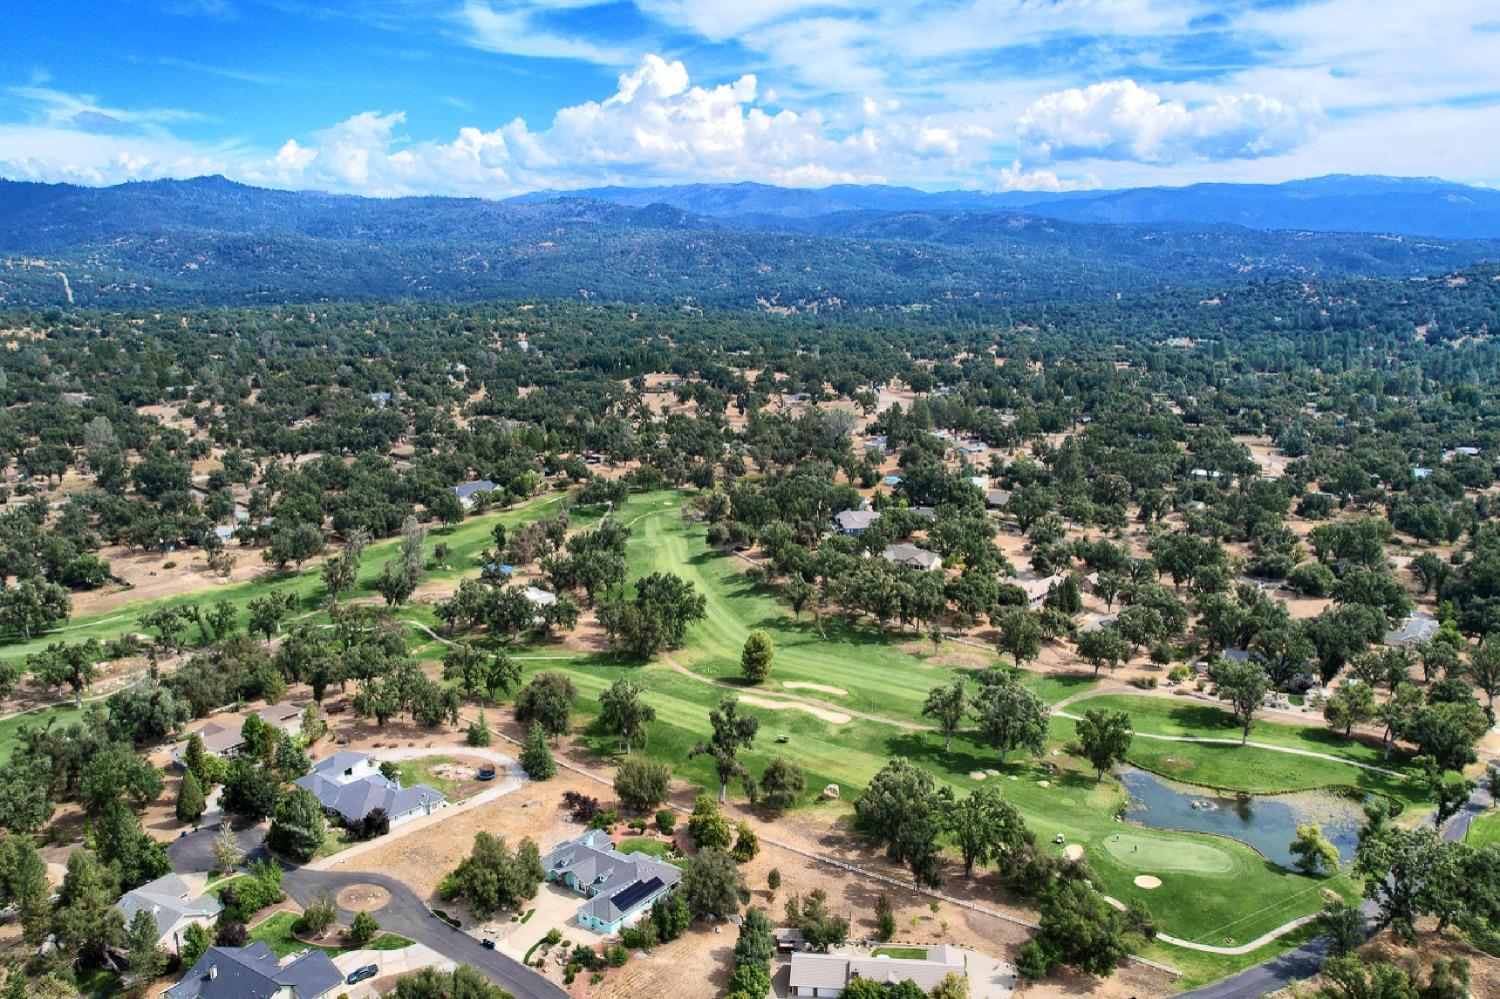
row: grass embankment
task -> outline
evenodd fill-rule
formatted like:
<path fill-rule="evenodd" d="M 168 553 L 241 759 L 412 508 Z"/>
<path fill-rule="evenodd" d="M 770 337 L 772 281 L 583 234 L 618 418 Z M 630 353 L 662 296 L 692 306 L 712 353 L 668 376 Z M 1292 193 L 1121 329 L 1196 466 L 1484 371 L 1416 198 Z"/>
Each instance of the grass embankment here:
<path fill-rule="evenodd" d="M 248 931 L 252 941 L 264 941 L 279 959 L 309 949 L 319 949 L 332 956 L 355 950 L 380 951 L 390 951 L 412 946 L 413 941 L 393 933 L 380 933 L 363 946 L 319 946 L 306 943 L 295 936 L 293 928 L 299 916 L 291 911 L 282 911 L 274 914 Z"/>
<path fill-rule="evenodd" d="M 908 756 L 961 795 L 982 785 L 968 775 L 1000 768 L 996 781 L 1045 843 L 1061 832 L 1069 843 L 1083 844 L 1102 888 L 1114 897 L 1145 901 L 1167 933 L 1221 946 L 1247 940 L 1321 907 L 1320 889 L 1331 883 L 1304 878 L 1268 862 L 1243 843 L 1222 838 L 1121 826 L 1114 818 L 1126 801 L 1122 786 L 1109 776 L 1097 782 L 1087 765 L 1066 755 L 1065 746 L 1076 736 L 1072 721 L 1054 718 L 1048 757 L 1035 761 L 1016 755 L 1001 769 L 993 752 L 962 733 L 945 754 L 940 735 L 860 718 L 833 724 L 794 707 L 777 710 L 741 704 L 761 721 L 762 736 L 742 760 L 757 773 L 776 755 L 784 755 L 806 769 L 808 787 L 802 804 L 843 815 L 872 776 L 893 756 Z M 806 617 L 800 623 L 766 591 L 745 578 L 738 560 L 709 550 L 702 526 L 684 523 L 676 513 L 681 498 L 670 493 L 632 497 L 619 514 L 635 528 L 628 560 L 634 576 L 660 569 L 690 578 L 707 599 L 707 619 L 690 629 L 684 646 L 669 658 L 705 676 L 734 681 L 744 637 L 756 626 L 771 632 L 777 648 L 770 681 L 748 692 L 787 703 L 793 694 L 895 720 L 923 722 L 919 710 L 928 690 L 961 672 L 899 648 L 891 636 L 880 638 L 870 623 L 825 619 L 826 641 Z M 666 662 L 623 664 L 607 656 L 575 656 L 538 647 L 523 659 L 529 673 L 553 668 L 568 674 L 581 691 L 578 701 L 587 747 L 607 757 L 620 751 L 615 740 L 593 728 L 599 693 L 618 677 L 629 675 L 642 684 L 657 713 L 645 751 L 673 765 L 678 776 L 706 788 L 716 787 L 708 758 L 686 759 L 688 749 L 708 733 L 707 711 L 729 692 L 683 675 Z M 1210 869 L 1162 871 L 1104 849 L 1106 839 L 1125 830 L 1153 846 L 1146 856 L 1169 856 L 1186 843 L 1214 856 Z M 1273 778 L 1276 752 L 1237 746 L 1240 783 Z M 1051 702 L 1089 687 L 1089 679 L 1038 674 L 1032 685 Z M 1141 873 L 1159 874 L 1166 884 L 1154 891 L 1139 890 L 1132 882 Z M 781 686 L 787 679 L 841 689 L 843 694 Z M 1341 772 L 1330 783 L 1354 782 L 1362 770 L 1329 762 Z M 840 785 L 841 802 L 815 802 L 827 783 Z M 776 733 L 789 737 L 783 746 L 773 741 Z"/>
<path fill-rule="evenodd" d="M 1390 797 L 1408 808 L 1428 808 L 1425 791 L 1416 782 L 1346 763 L 1248 746 L 1185 743 L 1139 737 L 1133 741 L 1129 757 L 1130 763 L 1174 779 L 1235 791 L 1270 793 L 1343 785 Z M 1137 733 L 1197 738 L 1236 739 L 1241 732 L 1229 713 L 1211 705 L 1158 698 L 1123 695 L 1102 695 L 1069 706 L 1074 715 L 1093 708 L 1127 712 Z M 1342 760 L 1405 773 L 1407 757 L 1395 752 L 1387 759 L 1379 747 L 1318 727 L 1258 721 L 1250 733 L 1252 742 L 1335 756 Z"/>
<path fill-rule="evenodd" d="M 1466 837 L 1466 842 L 1477 849 L 1492 843 L 1500 844 L 1500 810 L 1492 809 L 1476 818 L 1471 825 Z"/>

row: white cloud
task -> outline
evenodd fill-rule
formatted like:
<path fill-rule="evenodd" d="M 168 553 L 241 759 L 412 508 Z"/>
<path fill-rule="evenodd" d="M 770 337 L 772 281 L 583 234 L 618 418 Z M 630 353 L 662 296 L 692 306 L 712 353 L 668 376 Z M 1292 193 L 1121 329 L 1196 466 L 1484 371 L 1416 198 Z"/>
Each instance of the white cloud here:
<path fill-rule="evenodd" d="M 463 127 L 450 142 L 410 141 L 403 133 L 407 124 L 404 112 L 366 111 L 304 138 L 287 139 L 272 153 L 228 148 L 194 158 L 189 144 L 124 135 L 88 135 L 69 114 L 48 114 L 45 143 L 0 132 L 0 173 L 91 183 L 201 173 L 206 162 L 232 177 L 254 183 L 386 195 L 434 193 L 499 196 L 537 188 L 697 180 L 752 180 L 798 186 L 848 182 L 883 182 L 891 175 L 947 177 L 968 172 L 995 136 L 985 128 L 894 114 L 897 105 L 877 102 L 878 119 L 841 128 L 817 110 L 767 109 L 760 104 L 758 79 L 750 74 L 713 86 L 694 85 L 684 64 L 651 54 L 620 78 L 612 96 L 560 109 L 546 128 L 534 129 L 519 117 L 497 128 Z M 47 99 L 46 106 L 73 109 L 91 104 Z"/>
<path fill-rule="evenodd" d="M 618 48 L 599 45 L 584 39 L 561 36 L 540 26 L 538 16 L 546 8 L 542 4 L 523 2 L 506 4 L 500 7 L 483 0 L 466 0 L 455 15 L 471 45 L 491 52 L 535 57 L 569 59 L 612 65 L 629 61 Z M 577 6 L 581 4 L 555 4 L 551 6 Z"/>
<path fill-rule="evenodd" d="M 1287 103 L 1263 94 L 1226 94 L 1193 108 L 1179 100 L 1168 100 L 1130 80 L 1119 80 L 1047 94 L 1033 103 L 1017 121 L 1018 142 L 1023 153 L 1041 160 L 1093 159 L 1172 163 L 1195 160 L 1248 159 L 1285 154 L 1313 139 L 1322 113 L 1314 102 Z"/>

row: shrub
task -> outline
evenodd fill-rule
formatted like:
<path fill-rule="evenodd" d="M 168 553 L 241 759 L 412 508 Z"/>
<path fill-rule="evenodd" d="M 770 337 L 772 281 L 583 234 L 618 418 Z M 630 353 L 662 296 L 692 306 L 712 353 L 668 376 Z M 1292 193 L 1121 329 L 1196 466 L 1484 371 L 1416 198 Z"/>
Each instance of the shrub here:
<path fill-rule="evenodd" d="M 675 812 L 669 808 L 661 808 L 655 814 L 655 823 L 659 831 L 664 835 L 670 835 L 675 831 L 677 818 Z"/>
<path fill-rule="evenodd" d="M 589 829 L 608 829 L 614 826 L 619 820 L 618 810 L 614 809 L 598 812 L 590 821 L 588 827 Z"/>
<path fill-rule="evenodd" d="M 379 929 L 377 921 L 365 911 L 357 913 L 345 935 L 349 942 L 356 946 L 361 946 L 373 939 Z"/>

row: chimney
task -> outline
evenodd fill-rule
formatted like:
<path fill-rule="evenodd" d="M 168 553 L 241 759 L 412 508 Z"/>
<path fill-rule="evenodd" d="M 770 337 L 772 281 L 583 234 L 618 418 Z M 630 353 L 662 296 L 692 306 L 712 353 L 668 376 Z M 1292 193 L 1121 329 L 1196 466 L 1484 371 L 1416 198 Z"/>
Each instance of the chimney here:
<path fill-rule="evenodd" d="M 208 973 L 208 977 L 210 981 L 215 980 L 218 974 L 218 968 L 216 963 L 210 966 Z"/>

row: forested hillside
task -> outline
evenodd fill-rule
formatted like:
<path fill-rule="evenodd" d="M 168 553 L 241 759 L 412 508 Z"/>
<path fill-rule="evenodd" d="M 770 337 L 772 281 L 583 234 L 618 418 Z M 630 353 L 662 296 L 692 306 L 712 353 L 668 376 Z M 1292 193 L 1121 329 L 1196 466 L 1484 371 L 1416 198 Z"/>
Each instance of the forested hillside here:
<path fill-rule="evenodd" d="M 1171 287 L 1290 276 L 1423 275 L 1500 257 L 1500 244 L 1478 241 L 1420 240 L 1332 233 L 1268 232 L 1230 226 L 1076 224 L 1011 213 L 934 211 L 860 211 L 732 224 L 657 203 L 636 207 L 572 198 L 522 204 L 448 198 L 374 199 L 250 188 L 214 177 L 97 189 L 0 182 L 0 305 L 227 305 L 350 299 L 475 300 L 500 297 L 568 298 L 810 310 L 926 305 L 960 299 L 989 303 L 1078 300 Z"/>

